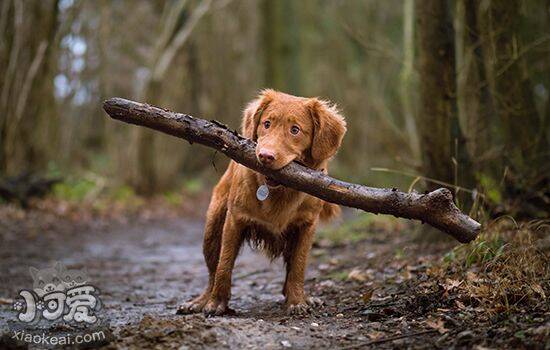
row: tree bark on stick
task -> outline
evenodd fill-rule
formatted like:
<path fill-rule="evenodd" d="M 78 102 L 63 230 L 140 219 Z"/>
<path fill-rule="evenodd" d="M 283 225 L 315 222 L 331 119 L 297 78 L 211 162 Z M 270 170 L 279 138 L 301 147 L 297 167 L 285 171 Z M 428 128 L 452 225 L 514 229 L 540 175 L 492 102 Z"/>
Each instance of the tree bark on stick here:
<path fill-rule="evenodd" d="M 257 160 L 255 153 L 255 142 L 242 137 L 235 131 L 216 121 L 209 121 L 184 114 L 176 113 L 156 107 L 120 98 L 113 98 L 104 102 L 103 108 L 112 118 L 132 124 L 143 126 L 181 138 L 193 143 L 198 143 L 216 149 L 240 164 L 273 178 L 279 183 L 330 202 L 360 209 L 377 214 L 388 214 L 403 218 L 419 220 L 427 223 L 450 235 L 464 244 L 475 239 L 481 228 L 480 224 L 463 213 L 455 206 L 451 192 L 447 189 L 441 188 L 425 194 L 400 192 L 396 189 L 379 189 L 345 182 L 293 162 L 279 170 L 272 170 L 261 165 Z"/>

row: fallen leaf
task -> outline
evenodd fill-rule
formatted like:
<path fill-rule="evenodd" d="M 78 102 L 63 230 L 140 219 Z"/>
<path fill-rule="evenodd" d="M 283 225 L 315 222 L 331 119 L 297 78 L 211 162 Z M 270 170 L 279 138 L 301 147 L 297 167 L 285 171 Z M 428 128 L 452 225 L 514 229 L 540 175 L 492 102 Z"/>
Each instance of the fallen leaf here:
<path fill-rule="evenodd" d="M 444 285 L 442 285 L 442 286 L 444 290 L 445 291 L 443 295 L 446 297 L 447 297 L 449 292 L 458 287 L 462 284 L 462 281 L 459 281 L 451 279 L 447 279 Z"/>
<path fill-rule="evenodd" d="M 364 303 L 368 303 L 371 299 L 373 295 L 374 290 L 373 289 L 369 289 L 371 290 L 368 290 L 364 293 L 362 294 L 361 298 Z"/>
<path fill-rule="evenodd" d="M 450 291 L 455 288 L 459 287 L 462 283 L 462 281 L 453 280 L 451 279 L 447 279 L 446 282 L 445 286 L 444 286 L 446 290 Z"/>
<path fill-rule="evenodd" d="M 444 326 L 444 321 L 440 319 L 437 320 L 427 320 L 426 323 L 427 326 L 438 331 L 439 333 L 443 334 L 449 331 Z"/>
<path fill-rule="evenodd" d="M 535 283 L 531 284 L 531 289 L 538 294 L 544 299 L 546 299 L 546 296 L 543 289 L 539 284 Z"/>
<path fill-rule="evenodd" d="M 473 271 L 468 271 L 466 274 L 466 278 L 468 281 L 477 282 L 480 280 L 476 273 L 472 272 Z"/>
<path fill-rule="evenodd" d="M 367 274 L 357 268 L 354 268 L 348 275 L 348 279 L 357 281 L 362 282 L 363 282 L 367 280 Z"/>
<path fill-rule="evenodd" d="M 433 267 L 429 267 L 426 271 L 427 275 L 431 277 L 437 277 L 443 274 L 443 271 L 441 267 L 437 266 L 431 266 Z"/>
<path fill-rule="evenodd" d="M 408 270 L 406 270 L 401 274 L 403 275 L 401 275 L 404 280 L 409 280 L 413 277 L 412 273 Z"/>
<path fill-rule="evenodd" d="M 367 336 L 372 340 L 376 340 L 381 339 L 384 335 L 384 333 L 382 332 L 376 331 L 372 331 L 367 334 Z"/>
<path fill-rule="evenodd" d="M 464 309 L 466 308 L 464 304 L 458 300 L 455 300 L 455 302 L 456 306 L 460 309 Z"/>

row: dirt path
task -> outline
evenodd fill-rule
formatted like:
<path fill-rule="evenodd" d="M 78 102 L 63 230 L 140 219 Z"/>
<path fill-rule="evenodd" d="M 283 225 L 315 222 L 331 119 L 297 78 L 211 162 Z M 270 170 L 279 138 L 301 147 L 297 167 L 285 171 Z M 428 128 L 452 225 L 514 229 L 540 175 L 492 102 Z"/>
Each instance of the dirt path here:
<path fill-rule="evenodd" d="M 227 346 L 233 348 L 256 348 L 260 346 L 269 348 L 317 346 L 329 345 L 336 342 L 350 331 L 347 321 L 327 326 L 328 308 L 321 309 L 317 315 L 303 320 L 289 319 L 282 310 L 282 287 L 283 269 L 279 261 L 270 264 L 267 259 L 246 247 L 240 255 L 235 268 L 232 306 L 237 312 L 236 316 L 204 319 L 203 315 L 175 316 L 177 305 L 198 294 L 205 285 L 207 275 L 202 256 L 202 221 L 176 220 L 168 222 L 149 222 L 145 224 L 110 225 L 105 228 L 87 228 L 82 231 L 77 227 L 59 232 L 48 231 L 35 237 L 8 237 L 0 249 L 0 266 L 3 280 L 10 282 L 2 285 L 1 296 L 7 298 L 17 295 L 18 290 L 33 285 L 28 270 L 29 266 L 46 267 L 54 261 L 60 261 L 73 268 L 86 268 L 94 285 L 100 289 L 106 317 L 117 339 L 110 345 L 137 346 L 147 346 L 144 342 L 162 341 L 166 345 L 178 347 L 182 345 L 198 345 Z M 13 313 L 5 306 L 1 315 L 3 323 L 13 317 Z M 175 328 L 187 330 L 181 334 L 164 335 L 165 330 Z M 319 275 L 318 269 L 312 268 L 309 272 L 310 279 Z"/>
<path fill-rule="evenodd" d="M 287 317 L 282 308 L 283 269 L 279 260 L 273 263 L 246 247 L 238 258 L 234 274 L 231 306 L 238 312 L 233 316 L 205 318 L 201 315 L 175 315 L 177 306 L 200 292 L 206 283 L 207 274 L 201 251 L 203 221 L 190 219 L 114 224 L 97 227 L 81 227 L 75 224 L 51 228 L 38 234 L 13 230 L 3 235 L 0 251 L 0 268 L 1 274 L 0 298 L 13 298 L 21 288 L 29 288 L 33 285 L 28 270 L 29 266 L 44 267 L 57 260 L 72 268 L 87 268 L 92 283 L 100 289 L 104 307 L 101 316 L 115 335 L 106 348 L 259 348 L 270 349 L 293 348 L 361 348 L 369 345 L 373 346 L 429 348 L 435 346 L 484 343 L 481 331 L 465 327 L 461 319 L 450 332 L 441 335 L 435 327 L 426 327 L 424 322 L 431 312 L 440 308 L 441 291 L 416 296 L 411 290 L 426 279 L 423 262 L 426 258 L 401 236 L 384 231 L 350 246 L 315 246 L 305 289 L 324 300 L 326 305 L 307 317 Z M 400 249 L 410 249 L 418 265 L 403 270 L 404 263 L 394 258 Z M 0 329 L 6 330 L 6 322 L 15 316 L 6 302 L 0 309 Z M 360 264 L 365 274 L 360 274 L 349 280 L 349 271 Z"/>

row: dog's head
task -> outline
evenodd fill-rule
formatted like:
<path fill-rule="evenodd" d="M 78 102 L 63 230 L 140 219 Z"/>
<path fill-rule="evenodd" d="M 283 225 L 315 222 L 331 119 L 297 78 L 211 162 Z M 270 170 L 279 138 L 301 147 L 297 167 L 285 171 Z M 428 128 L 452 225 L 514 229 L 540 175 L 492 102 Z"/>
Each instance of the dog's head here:
<path fill-rule="evenodd" d="M 346 130 L 346 123 L 335 107 L 328 102 L 315 98 L 306 98 L 289 95 L 269 89 L 262 91 L 259 97 L 251 102 L 245 110 L 242 129 L 243 136 L 257 141 L 256 156 L 261 163 L 273 169 L 279 169 L 295 160 L 299 161 L 311 167 L 319 167 L 335 154 L 340 146 Z"/>

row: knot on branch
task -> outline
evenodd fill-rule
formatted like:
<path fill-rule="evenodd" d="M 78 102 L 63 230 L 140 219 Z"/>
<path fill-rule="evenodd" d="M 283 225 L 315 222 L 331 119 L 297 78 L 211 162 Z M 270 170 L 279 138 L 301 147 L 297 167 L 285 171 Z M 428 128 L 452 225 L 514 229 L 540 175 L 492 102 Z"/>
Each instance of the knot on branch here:
<path fill-rule="evenodd" d="M 450 211 L 453 212 L 457 209 L 454 203 L 453 196 L 452 192 L 446 188 L 442 188 L 429 192 L 426 196 L 429 203 L 429 210 L 436 210 L 446 212 Z"/>

